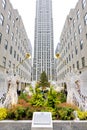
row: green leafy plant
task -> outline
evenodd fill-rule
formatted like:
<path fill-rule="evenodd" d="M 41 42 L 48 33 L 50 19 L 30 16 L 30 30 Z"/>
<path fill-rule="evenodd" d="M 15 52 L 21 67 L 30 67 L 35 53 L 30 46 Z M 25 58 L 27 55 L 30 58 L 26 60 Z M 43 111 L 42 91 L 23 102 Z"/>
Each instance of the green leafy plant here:
<path fill-rule="evenodd" d="M 51 85 L 49 92 L 48 91 L 48 96 L 46 102 L 46 106 L 50 107 L 55 108 L 56 104 L 59 104 L 60 102 L 57 97 L 57 93 L 53 88 Z"/>
<path fill-rule="evenodd" d="M 0 108 L 0 120 L 2 120 L 6 119 L 7 115 L 7 110 L 4 108 Z"/>
<path fill-rule="evenodd" d="M 87 111 L 79 111 L 81 110 L 77 111 L 78 118 L 81 120 L 87 120 Z"/>
<path fill-rule="evenodd" d="M 21 93 L 19 97 L 19 99 L 24 99 L 27 103 L 29 99 L 29 98 L 27 93 Z"/>
<path fill-rule="evenodd" d="M 72 113 L 76 110 L 78 110 L 78 108 L 74 105 L 69 104 L 65 102 L 66 103 L 61 103 L 57 105 L 56 106 L 56 115 L 57 119 L 66 120 L 71 120 L 75 119 L 74 113 Z"/>
<path fill-rule="evenodd" d="M 8 114 L 7 112 L 8 116 L 6 116 L 10 119 L 18 120 L 22 120 L 25 116 L 25 108 L 23 106 L 19 105 L 18 105 L 16 106 L 15 106 L 10 109 L 8 109 Z"/>
<path fill-rule="evenodd" d="M 64 93 L 64 91 L 60 91 L 62 92 L 58 92 L 58 99 L 59 99 L 61 103 L 66 102 L 67 97 L 66 96 Z"/>
<path fill-rule="evenodd" d="M 59 118 L 59 119 L 64 120 L 70 120 L 74 119 L 73 109 L 72 108 L 68 108 L 66 107 L 64 108 L 60 108 L 58 112 Z"/>
<path fill-rule="evenodd" d="M 8 109 L 7 114 L 7 119 L 22 120 L 26 119 L 24 120 L 32 119 L 33 112 L 38 111 L 42 111 L 51 112 L 52 114 L 52 119 L 70 120 L 71 120 L 75 118 L 73 112 L 75 110 L 76 110 L 78 109 L 74 106 L 70 104 L 68 104 L 64 101 L 66 101 L 66 96 L 64 95 L 64 91 L 58 92 L 57 93 L 53 86 L 50 86 L 49 89 L 41 89 L 39 82 L 37 82 L 36 87 L 33 89 L 31 86 L 30 89 L 31 93 L 32 91 L 32 96 L 30 96 L 26 93 L 21 93 L 20 97 L 19 95 L 18 103 L 17 105 L 12 107 L 13 108 Z"/>
<path fill-rule="evenodd" d="M 37 106 L 43 106 L 44 104 L 44 100 L 42 94 L 34 94 L 31 99 L 30 102 L 32 105 Z"/>

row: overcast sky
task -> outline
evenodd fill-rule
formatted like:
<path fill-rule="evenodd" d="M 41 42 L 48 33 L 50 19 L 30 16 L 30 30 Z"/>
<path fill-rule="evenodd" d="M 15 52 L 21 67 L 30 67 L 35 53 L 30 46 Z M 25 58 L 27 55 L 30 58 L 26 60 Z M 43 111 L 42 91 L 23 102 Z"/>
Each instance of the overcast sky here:
<path fill-rule="evenodd" d="M 71 8 L 75 8 L 76 4 L 78 0 L 52 0 L 53 6 L 52 4 L 53 8 L 53 20 L 54 36 L 54 48 L 56 48 L 56 46 L 59 41 L 62 29 L 63 28 L 66 17 L 68 15 Z M 36 0 L 10 0 L 11 4 L 12 2 L 13 8 L 18 9 L 18 11 L 22 18 L 26 31 L 31 42 L 33 48 L 34 42 L 34 32 L 35 18 L 36 4 Z"/>

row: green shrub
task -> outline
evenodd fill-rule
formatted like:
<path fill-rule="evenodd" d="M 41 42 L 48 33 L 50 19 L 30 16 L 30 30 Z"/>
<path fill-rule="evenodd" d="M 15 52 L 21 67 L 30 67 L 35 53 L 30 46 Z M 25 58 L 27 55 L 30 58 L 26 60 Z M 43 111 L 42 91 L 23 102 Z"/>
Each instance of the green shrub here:
<path fill-rule="evenodd" d="M 4 108 L 0 108 L 0 120 L 2 120 L 6 119 L 7 115 L 7 110 Z"/>
<path fill-rule="evenodd" d="M 26 93 L 21 93 L 19 97 L 19 99 L 24 99 L 27 103 L 28 101 L 28 94 Z"/>
<path fill-rule="evenodd" d="M 58 112 L 59 118 L 62 120 L 70 120 L 74 119 L 73 110 L 72 108 L 61 108 Z"/>
<path fill-rule="evenodd" d="M 65 103 L 61 103 L 61 104 L 56 105 L 55 112 L 56 110 L 56 117 L 57 119 L 66 120 L 73 120 L 75 117 L 73 111 L 77 110 L 77 107 L 73 105 Z"/>
<path fill-rule="evenodd" d="M 57 97 L 60 101 L 61 103 L 66 102 L 67 97 L 66 96 L 64 93 L 64 91 L 60 91 L 62 92 L 59 92 Z"/>
<path fill-rule="evenodd" d="M 34 94 L 31 99 L 30 101 L 32 105 L 37 106 L 44 106 L 44 102 L 43 95 L 41 94 Z"/>
<path fill-rule="evenodd" d="M 7 117 L 8 119 L 21 120 L 28 119 L 32 119 L 33 112 L 37 111 L 38 113 L 38 111 L 47 112 L 51 112 L 52 114 L 52 119 L 58 120 L 56 119 L 67 120 L 71 120 L 75 118 L 73 112 L 75 110 L 77 110 L 76 106 L 69 104 L 66 103 L 66 96 L 63 91 L 58 93 L 58 91 L 57 93 L 51 85 L 49 90 L 42 91 L 39 85 L 39 83 L 37 83 L 35 88 L 34 90 L 31 86 L 30 88 L 32 93 L 32 96 L 30 96 L 24 93 L 20 93 L 22 94 L 19 96 L 18 104 L 17 105 L 12 107 L 13 108 L 8 109 L 7 113 Z M 87 116 L 86 117 L 87 119 Z"/>
<path fill-rule="evenodd" d="M 23 106 L 19 106 L 18 108 L 17 106 L 17 109 L 15 113 L 15 116 L 17 120 L 20 120 L 24 118 L 25 116 L 25 108 Z"/>
<path fill-rule="evenodd" d="M 8 109 L 7 112 L 7 119 L 9 119 L 16 120 L 15 115 L 15 110 L 13 109 Z"/>
<path fill-rule="evenodd" d="M 32 118 L 34 110 L 29 108 L 26 109 L 26 114 L 25 119 L 31 119 L 32 121 Z"/>
<path fill-rule="evenodd" d="M 51 86 L 47 96 L 46 105 L 48 107 L 50 107 L 55 108 L 56 104 L 59 104 L 60 102 L 58 98 L 57 97 L 57 93 L 53 88 L 52 86 Z"/>
<path fill-rule="evenodd" d="M 8 109 L 7 116 L 8 119 L 21 120 L 25 117 L 25 108 L 23 106 L 19 105 L 17 106 L 15 106 L 10 109 Z"/>
<path fill-rule="evenodd" d="M 36 106 L 35 109 L 33 105 L 32 107 L 32 105 L 28 103 L 23 101 L 23 99 L 18 102 L 20 103 L 15 106 L 13 106 L 13 107 L 8 109 L 7 112 L 7 119 L 20 120 L 25 120 L 32 119 L 33 111 L 34 113 Z"/>
<path fill-rule="evenodd" d="M 87 120 L 87 111 L 79 111 L 81 110 L 77 111 L 78 118 L 81 120 Z"/>

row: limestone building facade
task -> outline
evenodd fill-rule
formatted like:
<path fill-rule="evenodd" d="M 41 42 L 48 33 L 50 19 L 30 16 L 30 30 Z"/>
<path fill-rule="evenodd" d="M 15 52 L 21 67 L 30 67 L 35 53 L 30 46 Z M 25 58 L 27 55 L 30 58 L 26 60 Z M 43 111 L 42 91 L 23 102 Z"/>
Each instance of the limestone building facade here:
<path fill-rule="evenodd" d="M 60 85 L 67 81 L 65 79 L 65 78 L 68 73 L 69 72 L 73 72 L 77 73 L 78 72 L 82 72 L 86 70 L 87 70 L 87 0 L 79 0 L 74 9 L 71 9 L 70 12 L 67 17 L 61 34 L 60 39 L 59 47 L 56 49 L 55 53 L 57 53 L 57 51 L 60 55 L 60 59 L 57 59 L 56 74 L 57 72 L 57 83 Z"/>
<path fill-rule="evenodd" d="M 23 22 L 21 17 L 16 9 L 14 9 L 9 0 L 0 0 L 0 71 L 4 73 L 7 71 L 5 70 L 10 70 L 14 68 L 21 62 L 24 60 L 26 53 L 30 53 L 32 56 L 32 47 L 29 39 L 26 32 Z M 23 83 L 27 83 L 31 82 L 31 68 L 32 62 L 31 64 L 31 59 L 27 59 L 25 62 L 16 68 L 15 73 L 20 76 L 21 82 Z"/>

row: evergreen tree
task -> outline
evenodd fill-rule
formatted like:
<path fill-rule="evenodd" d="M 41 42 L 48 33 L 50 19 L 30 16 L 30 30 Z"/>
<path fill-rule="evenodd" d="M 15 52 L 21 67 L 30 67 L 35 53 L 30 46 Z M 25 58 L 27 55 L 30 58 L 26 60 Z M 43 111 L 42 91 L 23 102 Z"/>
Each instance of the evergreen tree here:
<path fill-rule="evenodd" d="M 41 74 L 40 79 L 40 88 L 41 86 L 43 91 L 48 87 L 50 87 L 50 83 L 48 82 L 48 78 L 44 70 Z"/>

